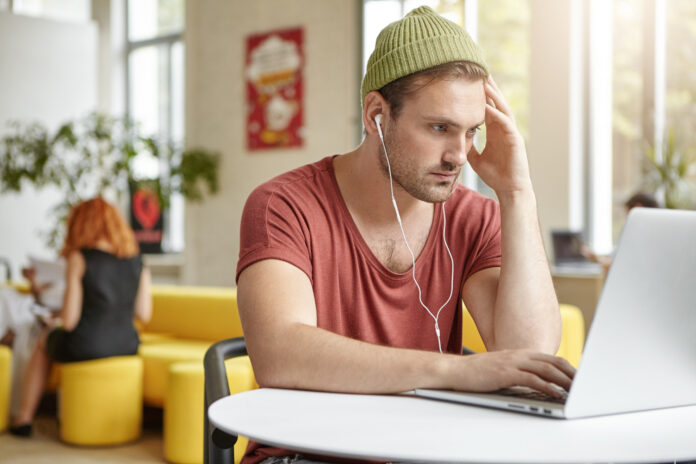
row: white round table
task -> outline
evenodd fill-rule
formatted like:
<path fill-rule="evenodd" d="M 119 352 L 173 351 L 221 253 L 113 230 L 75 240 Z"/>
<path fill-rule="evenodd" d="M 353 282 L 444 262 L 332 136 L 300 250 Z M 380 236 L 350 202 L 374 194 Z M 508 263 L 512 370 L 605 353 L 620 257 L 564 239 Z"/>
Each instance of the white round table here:
<path fill-rule="evenodd" d="M 210 420 L 215 426 L 229 433 L 242 435 L 262 443 L 304 452 L 341 457 L 413 462 L 444 463 L 507 463 L 670 462 L 696 459 L 696 406 L 674 408 L 582 419 L 564 420 L 546 418 L 425 399 L 406 395 L 356 395 L 273 389 L 260 389 L 223 398 L 211 405 L 208 412 Z"/>

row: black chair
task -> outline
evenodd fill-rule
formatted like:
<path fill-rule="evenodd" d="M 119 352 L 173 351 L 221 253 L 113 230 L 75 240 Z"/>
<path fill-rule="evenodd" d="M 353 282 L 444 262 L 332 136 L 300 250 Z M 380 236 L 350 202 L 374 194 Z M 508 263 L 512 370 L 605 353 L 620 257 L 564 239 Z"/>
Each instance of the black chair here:
<path fill-rule="evenodd" d="M 465 355 L 476 354 L 476 352 L 472 350 L 465 346 L 463 346 L 462 349 L 462 355 Z"/>
<path fill-rule="evenodd" d="M 204 394 L 204 464 L 234 464 L 234 445 L 237 441 L 238 436 L 229 434 L 211 425 L 208 418 L 208 409 L 211 404 L 219 399 L 230 395 L 229 386 L 224 361 L 230 358 L 247 355 L 246 345 L 243 337 L 224 340 L 213 344 L 207 351 L 204 358 L 205 381 Z"/>

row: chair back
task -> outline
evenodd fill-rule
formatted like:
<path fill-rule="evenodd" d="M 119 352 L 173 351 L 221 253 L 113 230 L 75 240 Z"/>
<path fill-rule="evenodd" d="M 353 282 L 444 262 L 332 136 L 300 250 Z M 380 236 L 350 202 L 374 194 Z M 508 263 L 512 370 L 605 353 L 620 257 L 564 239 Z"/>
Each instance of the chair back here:
<path fill-rule="evenodd" d="M 220 341 L 214 344 L 207 350 L 204 359 L 205 380 L 204 397 L 204 464 L 234 464 L 234 446 L 238 436 L 229 434 L 211 425 L 208 418 L 208 407 L 217 400 L 230 395 L 230 391 L 225 366 L 225 360 L 230 358 L 247 355 L 246 345 L 243 337 L 239 337 Z"/>

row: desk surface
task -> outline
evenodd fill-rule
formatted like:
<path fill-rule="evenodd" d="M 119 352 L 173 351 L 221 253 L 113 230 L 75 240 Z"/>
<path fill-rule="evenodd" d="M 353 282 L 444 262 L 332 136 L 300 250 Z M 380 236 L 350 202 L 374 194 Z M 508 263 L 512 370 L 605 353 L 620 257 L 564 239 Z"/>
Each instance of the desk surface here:
<path fill-rule="evenodd" d="M 482 463 L 555 463 L 684 461 L 696 458 L 696 406 L 683 407 L 576 420 L 559 420 L 405 396 L 354 395 L 271 389 L 261 389 L 226 397 L 214 403 L 209 410 L 209 418 L 215 426 L 230 433 L 239 434 L 260 442 L 304 452 L 346 457 L 437 463 L 477 462 Z"/>

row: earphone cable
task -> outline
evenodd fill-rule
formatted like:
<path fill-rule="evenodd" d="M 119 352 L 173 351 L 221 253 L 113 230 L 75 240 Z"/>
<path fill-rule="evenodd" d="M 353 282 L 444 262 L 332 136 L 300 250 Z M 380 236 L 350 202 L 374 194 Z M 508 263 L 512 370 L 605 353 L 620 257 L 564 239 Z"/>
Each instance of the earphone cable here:
<path fill-rule="evenodd" d="M 422 299 L 422 290 L 416 278 L 415 255 L 410 246 L 407 240 L 394 194 L 393 182 L 390 163 L 380 125 L 377 124 L 378 131 L 387 162 L 392 203 L 402 235 L 405 244 L 412 258 L 412 278 L 417 288 L 420 304 L 434 320 L 439 352 L 443 353 L 442 349 L 441 336 L 438 320 L 441 312 L 451 300 L 453 293 L 454 267 L 453 258 L 445 238 L 446 225 L 445 201 L 441 203 L 443 218 L 443 231 L 442 229 L 443 242 L 450 258 L 451 268 L 451 284 L 449 296 L 447 300 L 438 310 L 435 314 L 426 306 Z"/>

